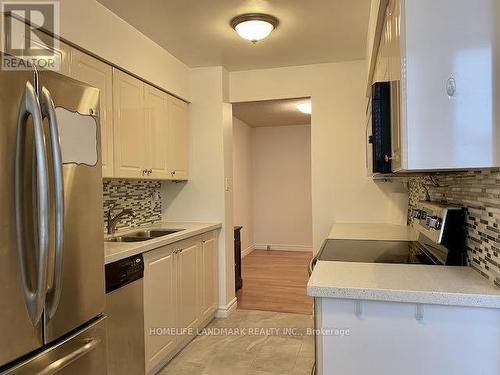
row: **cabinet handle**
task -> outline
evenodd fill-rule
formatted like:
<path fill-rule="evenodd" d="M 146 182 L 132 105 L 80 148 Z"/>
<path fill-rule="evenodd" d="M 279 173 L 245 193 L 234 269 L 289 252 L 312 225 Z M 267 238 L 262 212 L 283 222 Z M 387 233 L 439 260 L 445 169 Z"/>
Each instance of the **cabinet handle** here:
<path fill-rule="evenodd" d="M 177 172 L 173 171 L 172 170 L 171 175 L 175 175 L 176 173 Z"/>
<path fill-rule="evenodd" d="M 361 318 L 363 312 L 362 307 L 362 302 L 358 300 L 359 301 L 355 301 L 354 310 L 354 314 L 359 318 Z"/>
<path fill-rule="evenodd" d="M 419 304 L 417 304 L 415 308 L 415 319 L 420 322 L 423 321 L 424 317 L 424 309 L 423 305 Z"/>
<path fill-rule="evenodd" d="M 147 173 L 147 170 L 145 169 L 142 170 L 142 174 L 144 177 Z"/>

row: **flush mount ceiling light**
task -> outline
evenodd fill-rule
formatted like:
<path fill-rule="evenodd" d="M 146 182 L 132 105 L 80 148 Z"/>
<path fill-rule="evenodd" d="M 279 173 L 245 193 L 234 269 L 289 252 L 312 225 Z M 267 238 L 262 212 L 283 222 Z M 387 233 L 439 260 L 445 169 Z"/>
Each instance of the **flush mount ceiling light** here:
<path fill-rule="evenodd" d="M 230 25 L 238 34 L 242 38 L 250 41 L 254 43 L 265 38 L 278 26 L 279 22 L 277 18 L 270 15 L 258 13 L 249 13 L 237 16 L 231 20 Z"/>
<path fill-rule="evenodd" d="M 311 102 L 305 102 L 296 104 L 297 109 L 303 113 L 307 114 L 311 114 L 312 111 Z"/>

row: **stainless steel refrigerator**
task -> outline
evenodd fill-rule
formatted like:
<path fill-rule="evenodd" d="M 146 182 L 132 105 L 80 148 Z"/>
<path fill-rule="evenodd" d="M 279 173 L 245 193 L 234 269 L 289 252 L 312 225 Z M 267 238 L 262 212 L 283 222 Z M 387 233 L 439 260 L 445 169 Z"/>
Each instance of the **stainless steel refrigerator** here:
<path fill-rule="evenodd" d="M 0 374 L 106 374 L 106 342 L 103 312 L 105 301 L 102 214 L 102 185 L 99 131 L 99 90 L 56 73 L 47 71 L 0 71 Z"/>

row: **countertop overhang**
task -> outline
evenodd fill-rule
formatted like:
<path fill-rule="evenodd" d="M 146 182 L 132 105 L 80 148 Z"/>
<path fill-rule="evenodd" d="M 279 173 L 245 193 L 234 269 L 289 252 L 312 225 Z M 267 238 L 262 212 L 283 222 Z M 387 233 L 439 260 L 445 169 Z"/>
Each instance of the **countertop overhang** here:
<path fill-rule="evenodd" d="M 160 222 L 151 225 L 143 226 L 117 232 L 113 236 L 119 236 L 134 232 L 138 230 L 156 229 L 160 228 L 169 229 L 183 229 L 183 230 L 172 234 L 145 241 L 129 243 L 119 242 L 104 242 L 105 260 L 105 265 L 131 256 L 139 254 L 195 236 L 214 230 L 221 229 L 222 223 L 181 222 Z M 108 238 L 112 236 L 106 236 L 103 238 Z"/>
<path fill-rule="evenodd" d="M 496 288 L 470 267 L 459 267 L 393 264 L 342 262 L 332 262 L 318 261 L 307 287 L 307 294 L 312 297 L 381 301 L 473 307 L 500 308 L 500 289 Z"/>

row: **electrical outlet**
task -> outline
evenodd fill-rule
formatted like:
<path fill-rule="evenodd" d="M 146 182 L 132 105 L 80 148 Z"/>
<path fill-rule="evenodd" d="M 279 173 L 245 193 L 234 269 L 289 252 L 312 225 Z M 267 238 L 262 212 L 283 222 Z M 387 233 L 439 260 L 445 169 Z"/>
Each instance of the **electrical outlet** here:
<path fill-rule="evenodd" d="M 159 194 L 160 193 L 155 191 L 151 194 L 150 199 L 150 206 L 151 210 L 153 210 L 155 209 L 157 204 L 160 199 Z"/>

